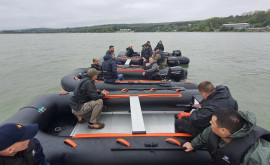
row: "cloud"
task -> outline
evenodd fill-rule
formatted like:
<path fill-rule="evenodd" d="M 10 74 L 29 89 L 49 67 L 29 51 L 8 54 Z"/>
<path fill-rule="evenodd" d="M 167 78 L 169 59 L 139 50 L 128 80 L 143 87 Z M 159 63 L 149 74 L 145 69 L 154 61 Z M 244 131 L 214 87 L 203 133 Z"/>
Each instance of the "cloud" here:
<path fill-rule="evenodd" d="M 73 27 L 88 26 L 105 24 L 126 23 L 147 23 L 170 22 L 180 21 L 201 20 L 213 17 L 224 17 L 232 15 L 241 15 L 242 13 L 257 10 L 266 10 L 270 5 L 270 0 L 260 0 L 260 2 L 256 2 L 253 0 L 229 0 L 225 1 L 215 0 L 203 0 L 205 1 L 195 0 L 144 0 L 90 0 L 40 0 L 0 0 L 0 22 L 1 20 L 0 29 L 11 29 L 34 28 L 39 27 L 58 28 Z"/>

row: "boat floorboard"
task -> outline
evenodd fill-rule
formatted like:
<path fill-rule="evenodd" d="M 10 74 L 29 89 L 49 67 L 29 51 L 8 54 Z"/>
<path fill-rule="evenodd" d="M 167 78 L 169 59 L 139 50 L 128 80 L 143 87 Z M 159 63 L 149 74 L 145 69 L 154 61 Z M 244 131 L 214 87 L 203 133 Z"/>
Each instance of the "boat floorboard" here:
<path fill-rule="evenodd" d="M 107 113 L 102 113 L 99 122 L 105 123 L 105 127 L 101 129 L 90 129 L 88 128 L 88 124 L 87 122 L 82 124 L 77 123 L 70 135 L 70 136 L 74 136 L 77 134 L 84 134 L 105 133 L 132 133 L 131 117 L 129 112 L 119 112 L 121 113 L 113 112 L 105 112 Z M 147 133 L 174 133 L 174 114 L 180 113 L 178 112 L 143 112 L 143 118 L 145 126 L 146 132 Z M 89 119 L 90 118 L 85 119 L 88 121 Z"/>

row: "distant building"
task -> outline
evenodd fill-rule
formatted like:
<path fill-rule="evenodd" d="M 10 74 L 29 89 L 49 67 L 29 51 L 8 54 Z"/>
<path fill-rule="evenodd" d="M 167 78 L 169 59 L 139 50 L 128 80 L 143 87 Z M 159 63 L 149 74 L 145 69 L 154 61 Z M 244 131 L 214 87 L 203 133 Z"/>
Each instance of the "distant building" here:
<path fill-rule="evenodd" d="M 248 23 L 238 23 L 234 24 L 223 24 L 222 26 L 231 28 L 231 27 L 235 29 L 241 29 L 252 28 L 252 26 Z"/>
<path fill-rule="evenodd" d="M 135 32 L 130 29 L 120 29 L 119 32 Z"/>

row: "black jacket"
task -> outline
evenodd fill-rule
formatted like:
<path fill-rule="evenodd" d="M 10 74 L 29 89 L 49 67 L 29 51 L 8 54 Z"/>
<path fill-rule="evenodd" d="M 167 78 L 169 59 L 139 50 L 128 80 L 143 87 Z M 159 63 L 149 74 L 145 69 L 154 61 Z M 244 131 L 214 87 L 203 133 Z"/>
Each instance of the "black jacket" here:
<path fill-rule="evenodd" d="M 111 80 L 113 83 L 115 79 L 118 79 L 117 68 L 116 61 L 113 59 L 112 59 L 111 55 L 107 54 L 103 57 L 104 60 L 102 64 L 103 76 L 105 80 Z"/>
<path fill-rule="evenodd" d="M 150 50 L 149 46 L 148 48 L 144 48 L 141 52 L 141 57 L 143 57 L 147 59 L 148 61 L 151 56 L 152 56 L 153 52 L 151 48 Z"/>
<path fill-rule="evenodd" d="M 209 121 L 210 122 L 212 115 L 214 111 L 215 110 L 219 108 L 226 109 L 231 109 L 238 110 L 238 108 L 236 100 L 234 100 L 230 93 L 229 89 L 225 86 L 220 85 L 218 86 L 217 86 L 215 91 L 204 100 L 202 102 L 202 106 L 200 109 L 196 110 L 191 114 L 190 119 L 192 125 L 202 131 L 204 129 L 210 125 Z"/>
<path fill-rule="evenodd" d="M 27 149 L 19 152 L 15 155 L 11 157 L 12 156 L 0 156 L 0 165 L 42 165 L 46 163 L 47 161 L 43 152 L 43 150 L 38 140 L 34 138 L 31 138 Z"/>
<path fill-rule="evenodd" d="M 158 43 L 155 48 L 154 50 L 158 50 L 157 49 L 164 51 L 164 47 L 163 44 L 160 44 Z"/>
<path fill-rule="evenodd" d="M 99 65 L 91 64 L 91 68 L 94 68 L 99 71 L 102 71 L 102 67 Z M 97 80 L 103 80 L 103 78 L 102 74 L 99 74 Z"/>
<path fill-rule="evenodd" d="M 127 57 L 133 57 L 134 53 L 134 50 L 132 48 L 128 47 L 129 48 L 126 48 L 127 53 L 126 54 Z"/>
<path fill-rule="evenodd" d="M 75 94 L 71 97 L 71 101 L 70 106 L 73 110 L 77 111 L 81 109 L 84 103 L 85 103 L 92 100 L 102 99 L 105 96 L 99 92 L 101 91 L 97 91 L 97 89 L 92 79 L 88 77 L 86 77 L 82 79 L 81 78 L 80 83 L 78 83 L 73 94 Z"/>

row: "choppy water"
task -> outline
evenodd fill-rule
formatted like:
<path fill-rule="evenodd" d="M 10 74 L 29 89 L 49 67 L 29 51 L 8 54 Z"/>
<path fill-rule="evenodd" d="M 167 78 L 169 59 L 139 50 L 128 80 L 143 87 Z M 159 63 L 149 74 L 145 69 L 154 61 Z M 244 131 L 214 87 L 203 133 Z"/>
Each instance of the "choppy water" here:
<path fill-rule="evenodd" d="M 183 55 L 189 57 L 191 61 L 188 68 L 188 79 L 196 83 L 206 80 L 212 81 L 216 85 L 222 84 L 228 86 L 234 98 L 238 101 L 240 110 L 247 110 L 256 113 L 258 119 L 257 123 L 265 128 L 270 129 L 270 100 L 270 54 L 270 33 L 125 33 L 93 34 L 90 33 L 86 34 L 8 34 L 0 35 L 0 73 L 1 77 L 0 86 L 0 123 L 9 117 L 21 108 L 26 105 L 37 96 L 49 93 L 55 93 L 61 91 L 60 81 L 62 77 L 77 68 L 89 66 L 93 57 L 102 57 L 110 44 L 114 45 L 116 53 L 118 53 L 126 48 L 131 42 L 135 51 L 141 51 L 141 46 L 149 39 L 154 47 L 159 40 L 164 42 L 165 51 L 171 52 L 174 50 L 181 49 Z"/>

